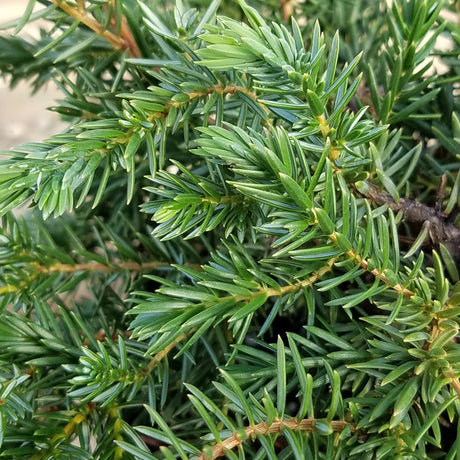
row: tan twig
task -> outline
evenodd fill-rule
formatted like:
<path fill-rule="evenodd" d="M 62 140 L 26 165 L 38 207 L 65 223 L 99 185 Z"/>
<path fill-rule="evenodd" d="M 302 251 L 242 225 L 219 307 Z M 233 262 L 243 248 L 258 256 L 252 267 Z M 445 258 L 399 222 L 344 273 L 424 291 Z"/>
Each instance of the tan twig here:
<path fill-rule="evenodd" d="M 38 266 L 38 271 L 45 273 L 72 273 L 80 271 L 101 271 L 126 270 L 135 272 L 154 269 L 160 266 L 167 265 L 167 264 L 156 262 L 141 264 L 134 262 L 128 262 L 120 263 L 115 266 L 108 264 L 106 265 L 101 263 L 89 262 L 90 263 L 72 264 L 62 264 L 60 263 L 49 266 Z"/>
<path fill-rule="evenodd" d="M 121 15 L 121 23 L 119 26 L 119 32 L 121 37 L 125 42 L 128 46 L 127 47 L 131 52 L 132 57 L 141 57 L 141 54 L 133 35 L 131 29 L 130 29 L 125 16 Z M 118 24 L 116 23 L 116 19 L 114 15 L 112 15 L 111 23 L 113 27 L 115 27 L 118 31 Z M 112 11 L 116 10 L 115 9 L 115 3 L 114 5 L 115 0 L 111 0 L 112 7 Z"/>
<path fill-rule="evenodd" d="M 64 11 L 70 16 L 76 20 L 82 23 L 99 35 L 103 37 L 112 44 L 115 49 L 120 50 L 127 49 L 132 57 L 140 57 L 141 55 L 140 51 L 124 18 L 123 19 L 124 21 L 121 26 L 120 37 L 101 25 L 97 20 L 87 14 L 81 1 L 78 8 L 69 4 L 64 0 L 52 0 L 55 5 Z"/>
<path fill-rule="evenodd" d="M 226 439 L 220 442 L 212 448 L 212 455 L 201 453 L 198 460 L 211 460 L 225 455 L 227 451 L 231 450 L 241 445 L 247 440 L 251 440 L 260 435 L 264 436 L 270 434 L 279 434 L 285 429 L 289 429 L 295 431 L 301 431 L 310 432 L 314 431 L 317 419 L 309 418 L 298 421 L 294 418 L 282 420 L 276 420 L 269 424 L 263 422 L 245 428 L 243 433 L 234 433 Z M 343 431 L 346 427 L 350 427 L 351 431 L 355 431 L 354 425 L 344 421 L 329 421 L 330 425 L 335 432 Z"/>
<path fill-rule="evenodd" d="M 100 271 L 104 272 L 117 271 L 117 270 L 121 271 L 125 270 L 135 272 L 154 270 L 160 267 L 164 267 L 171 266 L 171 264 L 166 262 L 147 262 L 141 263 L 129 261 L 127 262 L 119 262 L 115 264 L 105 264 L 92 262 L 77 264 L 54 264 L 50 266 L 36 265 L 37 271 L 44 273 L 54 273 L 58 272 L 63 273 L 72 273 L 80 271 Z M 201 270 L 200 265 L 187 265 L 197 270 Z"/>

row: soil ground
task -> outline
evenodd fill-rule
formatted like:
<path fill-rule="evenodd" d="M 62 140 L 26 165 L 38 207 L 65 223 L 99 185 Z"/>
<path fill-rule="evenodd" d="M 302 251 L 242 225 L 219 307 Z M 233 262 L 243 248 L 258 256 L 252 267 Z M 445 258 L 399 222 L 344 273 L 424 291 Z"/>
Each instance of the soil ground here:
<path fill-rule="evenodd" d="M 56 113 L 46 110 L 47 107 L 55 105 L 55 99 L 61 95 L 52 84 L 32 96 L 30 87 L 27 82 L 20 83 L 13 89 L 8 88 L 8 82 L 0 78 L 0 150 L 7 150 L 20 143 L 42 140 L 54 133 L 60 132 L 65 125 L 60 122 L 59 117 Z M 0 0 L 0 23 L 5 23 L 11 19 L 20 17 L 27 6 L 28 0 Z M 39 25 L 34 23 L 28 27 L 27 32 L 32 35 L 37 33 Z M 5 34 L 5 31 L 0 31 L 0 34 Z"/>

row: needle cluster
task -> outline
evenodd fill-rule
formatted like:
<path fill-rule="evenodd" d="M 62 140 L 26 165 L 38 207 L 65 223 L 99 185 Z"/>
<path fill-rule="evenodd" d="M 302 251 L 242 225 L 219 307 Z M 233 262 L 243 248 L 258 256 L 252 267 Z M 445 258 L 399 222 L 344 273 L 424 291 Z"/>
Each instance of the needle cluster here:
<path fill-rule="evenodd" d="M 13 85 L 27 78 L 36 90 L 52 79 L 63 93 L 52 109 L 68 121 L 68 129 L 40 142 L 22 144 L 0 156 L 0 457 L 12 459 L 304 459 L 454 459 L 460 456 L 460 345 L 459 219 L 460 189 L 459 51 L 460 35 L 458 4 L 446 0 L 342 1 L 267 1 L 31 0 L 22 18 L 0 27 L 0 72 Z M 30 39 L 21 29 L 38 18 L 45 24 L 38 39 Z M 450 44 L 447 50 L 438 48 L 440 36 Z"/>

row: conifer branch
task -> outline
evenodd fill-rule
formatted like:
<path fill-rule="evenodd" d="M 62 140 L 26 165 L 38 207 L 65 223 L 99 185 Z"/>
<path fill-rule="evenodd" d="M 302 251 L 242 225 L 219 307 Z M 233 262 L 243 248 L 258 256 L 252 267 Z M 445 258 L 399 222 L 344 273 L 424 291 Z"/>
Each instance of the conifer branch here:
<path fill-rule="evenodd" d="M 141 57 L 140 51 L 128 26 L 125 18 L 123 17 L 119 35 L 116 34 L 105 28 L 95 19 L 85 12 L 84 2 L 80 2 L 79 7 L 74 7 L 67 2 L 67 0 L 52 0 L 55 5 L 64 11 L 75 20 L 84 24 L 96 33 L 104 38 L 117 50 L 128 49 L 132 57 Z"/>
<path fill-rule="evenodd" d="M 176 339 L 166 346 L 153 357 L 149 362 L 146 367 L 146 373 L 152 372 L 158 365 L 162 360 L 166 358 L 170 351 L 174 349 L 177 345 L 187 339 L 187 337 L 194 331 L 193 329 L 187 333 L 183 333 L 179 335 Z"/>
<path fill-rule="evenodd" d="M 392 283 L 385 272 L 377 268 L 370 269 L 369 261 L 362 257 L 353 249 L 349 249 L 346 253 L 347 257 L 351 260 L 356 263 L 365 270 L 370 273 L 383 282 L 389 287 L 395 290 L 399 294 L 401 294 L 408 298 L 412 298 L 415 294 L 414 292 L 406 288 L 399 283 Z M 335 232 L 327 236 L 335 243 L 338 245 L 339 241 L 338 237 L 341 236 L 336 232 Z"/>
<path fill-rule="evenodd" d="M 79 425 L 86 421 L 87 417 L 91 413 L 93 409 L 90 404 L 86 404 L 81 410 L 76 413 L 64 427 L 61 432 L 53 436 L 50 441 L 50 445 L 49 449 L 45 450 L 40 453 L 34 454 L 31 458 L 31 460 L 38 460 L 46 458 L 50 455 L 53 455 L 54 449 L 54 445 L 63 439 L 70 439 L 75 432 Z"/>
<path fill-rule="evenodd" d="M 147 116 L 147 120 L 151 122 L 155 121 L 157 119 L 166 117 L 170 111 L 171 107 L 179 108 L 180 107 L 187 106 L 192 100 L 203 98 L 207 98 L 215 92 L 220 95 L 234 95 L 240 92 L 245 94 L 253 100 L 268 114 L 269 112 L 268 108 L 259 100 L 256 93 L 243 86 L 232 84 L 224 86 L 219 84 L 208 87 L 204 90 L 179 93 L 186 100 L 176 101 L 172 100 L 166 103 L 162 111 L 155 111 Z"/>
<path fill-rule="evenodd" d="M 440 14 L 445 9 L 458 16 L 458 9 L 440 0 L 316 2 L 238 0 L 236 6 L 224 1 L 56 0 L 36 13 L 31 0 L 22 20 L 0 30 L 0 76 L 32 82 L 35 90 L 53 78 L 63 94 L 53 109 L 71 121 L 70 128 L 42 142 L 26 143 L 2 156 L 0 169 L 0 450 L 5 458 L 161 458 L 317 458 L 451 458 L 459 448 L 450 434 L 457 431 L 460 416 L 459 271 L 460 124 L 456 52 L 436 49 L 439 34 L 458 46 L 458 22 Z M 22 26 L 38 17 L 54 24 L 36 39 L 20 35 Z M 446 75 L 427 74 L 434 56 L 445 64 Z M 422 229 L 409 250 L 399 248 Z M 31 208 L 17 219 L 17 207 L 31 204 Z M 428 234 L 437 251 L 422 243 Z M 92 295 L 74 296 L 89 288 Z M 439 189 L 434 201 L 428 191 Z"/>
<path fill-rule="evenodd" d="M 378 189 L 376 185 L 367 183 L 362 189 L 366 197 L 367 197 L 378 205 L 386 205 L 395 212 L 402 212 L 405 222 L 428 226 L 428 230 L 433 246 L 437 247 L 441 244 L 445 245 L 449 250 L 454 258 L 460 258 L 460 228 L 458 227 L 437 209 L 418 202 L 409 198 L 401 198 L 396 201 L 386 192 Z"/>
<path fill-rule="evenodd" d="M 37 263 L 32 263 L 39 273 L 73 273 L 82 271 L 99 272 L 97 271 L 106 272 L 125 271 L 136 272 L 150 271 L 162 267 L 167 267 L 172 265 L 166 262 L 141 262 L 143 263 L 128 261 L 120 261 L 118 262 L 112 262 L 105 264 L 94 262 L 70 264 L 65 264 L 61 263 L 48 266 L 43 266 Z M 192 268 L 196 270 L 201 270 L 201 266 L 196 264 L 185 264 L 185 266 Z"/>
<path fill-rule="evenodd" d="M 281 434 L 285 428 L 293 431 L 312 432 L 315 430 L 315 423 L 321 422 L 313 418 L 308 418 L 299 421 L 293 417 L 288 419 L 276 420 L 271 423 L 263 422 L 244 428 L 244 433 L 234 433 L 229 437 L 213 446 L 211 455 L 202 452 L 198 458 L 200 460 L 210 460 L 225 456 L 227 452 L 240 446 L 249 440 L 252 441 L 259 436 L 265 436 L 273 434 Z M 329 422 L 334 432 L 341 432 L 347 427 L 351 428 L 351 432 L 355 432 L 355 427 L 351 424 L 345 421 L 333 420 Z"/>

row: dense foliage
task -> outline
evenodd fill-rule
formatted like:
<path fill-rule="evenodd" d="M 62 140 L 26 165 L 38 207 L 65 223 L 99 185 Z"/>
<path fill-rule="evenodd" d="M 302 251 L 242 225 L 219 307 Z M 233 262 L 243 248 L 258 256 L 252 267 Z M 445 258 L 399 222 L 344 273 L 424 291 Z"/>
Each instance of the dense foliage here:
<path fill-rule="evenodd" d="M 0 169 L 0 457 L 15 459 L 212 459 L 224 456 L 234 459 L 458 459 L 460 455 L 460 347 L 457 342 L 460 314 L 460 225 L 459 17 L 458 3 L 445 0 L 394 0 L 391 5 L 373 0 L 250 1 L 190 0 L 31 0 L 23 18 L 3 26 L 0 41 L 0 71 L 12 84 L 27 78 L 36 91 L 52 79 L 63 94 L 54 108 L 69 123 L 67 130 L 39 143 L 23 144 L 1 155 Z M 40 39 L 29 39 L 22 27 L 35 20 L 45 20 Z M 440 37 L 449 45 L 439 49 Z"/>

